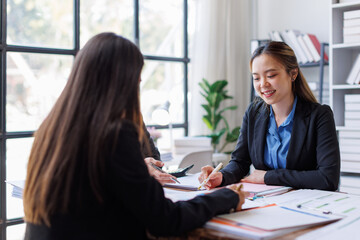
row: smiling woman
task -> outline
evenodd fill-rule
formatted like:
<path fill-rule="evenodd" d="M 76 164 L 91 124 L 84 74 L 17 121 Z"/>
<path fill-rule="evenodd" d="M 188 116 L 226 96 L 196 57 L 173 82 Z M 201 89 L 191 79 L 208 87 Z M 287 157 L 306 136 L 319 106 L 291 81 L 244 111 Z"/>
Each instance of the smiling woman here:
<path fill-rule="evenodd" d="M 260 97 L 250 104 L 245 114 L 237 145 L 233 153 L 229 164 L 208 182 L 207 187 L 212 188 L 220 184 L 221 186 L 240 181 L 276 185 L 283 185 L 298 188 L 333 190 L 338 188 L 340 169 L 340 163 L 339 148 L 332 111 L 329 106 L 319 104 L 310 89 L 300 69 L 295 55 L 292 49 L 284 42 L 272 42 L 258 48 L 254 53 L 250 61 L 250 67 L 253 77 L 253 84 L 255 89 Z M 203 173 L 204 178 L 213 170 L 208 167 Z M 256 168 L 248 177 L 251 163 Z"/>

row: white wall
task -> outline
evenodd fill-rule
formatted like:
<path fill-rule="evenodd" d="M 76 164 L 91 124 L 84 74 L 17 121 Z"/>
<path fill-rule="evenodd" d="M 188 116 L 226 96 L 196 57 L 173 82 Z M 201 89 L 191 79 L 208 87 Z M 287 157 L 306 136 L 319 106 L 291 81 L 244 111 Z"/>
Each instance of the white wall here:
<path fill-rule="evenodd" d="M 268 38 L 268 32 L 275 30 L 282 31 L 288 29 L 295 29 L 305 33 L 311 33 L 316 35 L 321 42 L 329 42 L 330 5 L 331 1 L 329 0 L 254 0 L 258 10 L 256 12 L 257 16 L 255 28 L 255 35 L 259 38 Z"/>
<path fill-rule="evenodd" d="M 304 33 L 311 33 L 317 36 L 320 42 L 329 42 L 330 33 L 330 12 L 331 0 L 253 0 L 253 24 L 252 22 L 253 32 L 252 37 L 255 39 L 269 39 L 268 33 L 273 30 L 281 31 L 289 29 L 293 29 L 298 30 Z M 308 82 L 318 83 L 319 79 L 319 68 L 303 68 L 302 71 Z M 328 87 L 328 67 L 325 67 L 324 72 L 324 82 L 323 103 L 328 103 L 328 98 L 329 94 Z"/>

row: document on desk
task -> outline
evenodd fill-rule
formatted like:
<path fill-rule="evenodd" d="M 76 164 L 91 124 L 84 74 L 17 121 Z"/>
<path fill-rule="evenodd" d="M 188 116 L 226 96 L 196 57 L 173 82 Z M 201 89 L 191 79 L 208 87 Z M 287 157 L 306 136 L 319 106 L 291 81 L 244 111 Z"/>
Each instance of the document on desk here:
<path fill-rule="evenodd" d="M 201 173 L 200 172 L 195 174 L 190 174 L 180 178 L 177 178 L 180 183 L 168 183 L 163 186 L 172 188 L 188 190 L 197 191 L 200 184 L 198 180 L 198 176 L 199 177 Z M 205 190 L 205 188 L 203 188 L 199 190 Z"/>
<path fill-rule="evenodd" d="M 217 189 L 198 191 L 181 191 L 173 189 L 165 188 L 164 189 L 165 197 L 172 200 L 173 202 L 180 201 L 186 201 L 194 198 L 197 196 L 204 195 L 212 192 L 217 190 Z M 247 199 L 245 199 L 245 203 L 242 205 L 242 209 L 247 209 L 254 208 L 266 205 L 266 202 L 261 199 L 256 200 L 258 201 L 254 201 Z"/>
<path fill-rule="evenodd" d="M 359 235 L 360 223 L 360 211 L 358 214 L 349 216 L 337 222 L 331 224 L 319 229 L 308 233 L 298 237 L 296 240 L 329 240 L 350 239 L 354 239 L 356 235 L 357 236 Z"/>
<path fill-rule="evenodd" d="M 309 209 L 321 212 L 328 213 L 336 214 L 344 216 L 349 216 L 355 213 L 360 211 L 360 196 L 336 192 L 319 190 L 300 189 L 300 190 L 293 191 L 277 196 L 266 198 L 266 200 L 269 204 L 271 203 L 275 203 L 282 206 L 286 206 L 292 208 L 305 209 Z"/>
<path fill-rule="evenodd" d="M 294 209 L 274 204 L 266 206 L 233 213 L 220 215 L 214 218 L 207 223 L 206 223 L 205 227 L 227 232 L 252 239 L 265 239 L 272 238 L 300 229 L 324 223 L 335 221 L 341 219 L 342 216 L 331 214 L 325 214 L 312 210 Z"/>

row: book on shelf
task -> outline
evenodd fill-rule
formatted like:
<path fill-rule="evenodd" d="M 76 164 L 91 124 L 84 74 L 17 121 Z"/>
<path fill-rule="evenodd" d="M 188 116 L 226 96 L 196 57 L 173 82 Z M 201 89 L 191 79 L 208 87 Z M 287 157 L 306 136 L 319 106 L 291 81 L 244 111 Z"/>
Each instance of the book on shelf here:
<path fill-rule="evenodd" d="M 348 127 L 360 127 L 360 119 L 345 119 L 345 126 Z"/>
<path fill-rule="evenodd" d="M 340 185 L 339 190 L 340 192 L 356 195 L 360 195 L 360 188 L 352 186 L 346 186 Z"/>
<path fill-rule="evenodd" d="M 339 137 L 339 143 L 340 147 L 343 146 L 356 146 L 356 147 L 360 146 L 360 136 L 358 139 L 354 138 L 349 138 Z"/>
<path fill-rule="evenodd" d="M 320 42 L 316 36 L 316 35 L 308 33 L 307 34 L 309 37 L 311 41 L 315 47 L 319 55 L 321 54 L 321 46 Z M 325 61 L 329 61 L 328 54 L 327 56 L 326 52 L 324 52 L 324 59 Z"/>
<path fill-rule="evenodd" d="M 349 11 L 344 11 L 343 14 L 343 18 L 344 20 L 347 19 L 360 18 L 360 10 L 353 10 Z"/>
<path fill-rule="evenodd" d="M 319 62 L 321 58 L 321 45 L 318 39 L 314 34 L 302 33 L 299 30 L 287 30 L 279 32 L 280 31 L 273 31 L 269 32 L 269 38 L 273 41 L 282 41 L 288 44 L 293 50 L 300 64 L 304 64 L 310 62 Z M 328 55 L 324 51 L 324 60 L 328 62 Z"/>
<path fill-rule="evenodd" d="M 360 108 L 360 103 L 353 103 L 349 102 L 351 103 L 345 103 L 345 111 L 358 111 Z"/>
<path fill-rule="evenodd" d="M 309 62 L 315 62 L 315 60 L 312 55 L 305 42 L 303 38 L 303 35 L 298 35 L 297 38 L 298 41 Z"/>
<path fill-rule="evenodd" d="M 357 153 L 359 158 L 360 158 L 360 148 L 358 146 L 350 145 L 346 145 L 340 144 L 340 151 L 343 153 Z"/>
<path fill-rule="evenodd" d="M 297 36 L 301 35 L 301 33 L 299 31 L 295 30 L 288 30 L 284 32 L 288 35 L 293 47 L 292 46 L 293 50 L 295 47 L 295 52 L 297 52 L 297 56 L 300 58 L 303 63 L 306 63 L 310 61 L 306 56 L 299 42 L 298 41 Z"/>
<path fill-rule="evenodd" d="M 355 43 L 360 42 L 360 34 L 346 34 L 348 35 L 344 35 L 343 38 L 343 42 L 346 43 Z"/>
<path fill-rule="evenodd" d="M 356 27 L 360 26 L 360 17 L 358 18 L 346 19 L 345 18 L 343 22 L 344 28 L 352 27 Z"/>
<path fill-rule="evenodd" d="M 357 176 L 341 176 L 340 178 L 341 184 L 342 186 L 355 187 L 360 189 L 360 178 Z"/>
<path fill-rule="evenodd" d="M 360 34 L 360 26 L 353 26 L 351 27 L 344 27 L 343 30 L 344 35 L 351 35 Z"/>
<path fill-rule="evenodd" d="M 360 103 L 360 94 L 345 94 L 344 98 L 346 103 Z M 360 107 L 359 110 L 360 112 Z"/>
<path fill-rule="evenodd" d="M 338 133 L 339 135 L 339 139 L 360 139 L 360 130 L 339 130 Z"/>
<path fill-rule="evenodd" d="M 360 173 L 360 162 L 354 161 L 346 161 L 342 160 L 341 165 L 341 171 L 344 172 Z"/>
<path fill-rule="evenodd" d="M 357 111 L 345 111 L 345 119 L 356 119 L 360 120 L 360 109 Z"/>
<path fill-rule="evenodd" d="M 358 162 L 360 165 L 360 154 L 356 153 L 343 153 L 341 152 L 340 156 L 342 161 L 351 161 Z"/>
<path fill-rule="evenodd" d="M 303 37 L 304 41 L 306 44 L 311 53 L 311 54 L 313 57 L 315 61 L 316 62 L 320 61 L 321 57 L 319 52 L 317 50 L 315 46 L 311 40 L 308 34 L 304 34 Z"/>
<path fill-rule="evenodd" d="M 359 76 L 360 70 L 360 54 L 358 54 L 355 61 L 354 62 L 348 76 L 345 83 L 352 84 L 350 85 L 355 84 L 358 74 Z"/>
<path fill-rule="evenodd" d="M 269 31 L 269 36 L 272 41 L 280 41 L 280 42 L 284 41 L 281 36 L 279 32 L 277 31 L 271 31 L 270 33 Z"/>

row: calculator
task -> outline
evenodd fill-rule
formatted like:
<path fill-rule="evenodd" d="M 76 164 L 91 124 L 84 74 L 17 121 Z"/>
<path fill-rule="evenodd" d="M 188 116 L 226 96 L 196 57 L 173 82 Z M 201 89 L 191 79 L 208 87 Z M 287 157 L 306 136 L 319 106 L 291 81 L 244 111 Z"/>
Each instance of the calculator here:
<path fill-rule="evenodd" d="M 178 178 L 181 177 L 185 176 L 188 171 L 195 165 L 193 164 L 184 168 L 179 168 L 176 170 L 172 171 L 168 171 L 166 172 Z"/>

